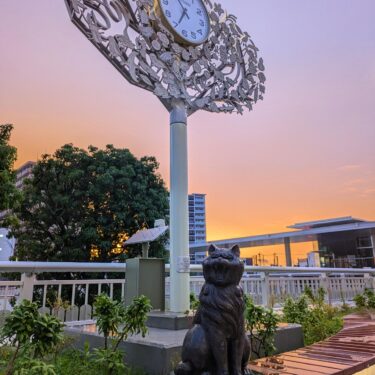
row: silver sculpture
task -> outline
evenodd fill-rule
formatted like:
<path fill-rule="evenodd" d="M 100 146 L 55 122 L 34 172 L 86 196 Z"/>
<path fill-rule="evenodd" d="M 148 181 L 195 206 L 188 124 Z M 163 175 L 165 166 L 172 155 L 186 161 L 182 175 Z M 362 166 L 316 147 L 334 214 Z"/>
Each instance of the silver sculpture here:
<path fill-rule="evenodd" d="M 168 29 L 158 13 L 154 11 L 155 0 L 65 0 L 73 22 L 130 83 L 154 93 L 170 112 L 172 100 L 181 100 L 185 103 L 188 116 L 200 109 L 215 112 L 234 112 L 243 113 L 243 108 L 252 109 L 254 103 L 263 98 L 265 77 L 263 59 L 258 57 L 258 50 L 247 32 L 243 32 L 237 24 L 235 16 L 226 14 L 221 5 L 208 0 L 203 0 L 210 18 L 210 32 L 206 41 L 198 46 L 182 44 L 178 42 L 175 34 Z"/>

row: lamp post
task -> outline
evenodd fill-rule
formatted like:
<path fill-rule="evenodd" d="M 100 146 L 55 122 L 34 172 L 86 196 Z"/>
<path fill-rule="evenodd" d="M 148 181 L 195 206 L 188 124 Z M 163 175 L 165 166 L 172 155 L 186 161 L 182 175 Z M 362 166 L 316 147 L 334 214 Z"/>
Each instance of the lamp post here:
<path fill-rule="evenodd" d="M 198 110 L 203 110 L 219 113 L 242 113 L 245 107 L 250 110 L 259 99 L 263 99 L 265 78 L 263 60 L 258 57 L 258 50 L 247 32 L 243 32 L 237 24 L 235 17 L 225 12 L 220 5 L 208 0 L 64 0 L 72 21 L 81 31 L 130 83 L 151 92 L 158 97 L 170 114 L 170 242 L 171 284 L 170 306 L 172 312 L 184 312 L 189 309 L 188 173 L 187 142 L 187 118 Z"/>

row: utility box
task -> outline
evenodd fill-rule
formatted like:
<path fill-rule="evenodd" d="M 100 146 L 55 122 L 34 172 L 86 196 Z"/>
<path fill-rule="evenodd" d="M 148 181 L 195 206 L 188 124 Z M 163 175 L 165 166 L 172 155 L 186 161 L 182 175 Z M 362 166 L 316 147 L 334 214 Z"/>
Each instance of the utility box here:
<path fill-rule="evenodd" d="M 165 265 L 163 259 L 151 258 L 134 258 L 126 260 L 126 272 L 125 295 L 125 302 L 126 306 L 130 305 L 133 299 L 142 295 L 144 295 L 150 299 L 153 310 L 158 310 L 165 311 Z"/>

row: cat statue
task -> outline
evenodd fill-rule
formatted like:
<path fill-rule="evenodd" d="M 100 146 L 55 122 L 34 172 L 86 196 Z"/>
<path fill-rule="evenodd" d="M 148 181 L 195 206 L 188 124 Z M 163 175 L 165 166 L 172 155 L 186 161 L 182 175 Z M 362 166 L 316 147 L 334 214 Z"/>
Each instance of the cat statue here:
<path fill-rule="evenodd" d="M 183 342 L 182 355 L 182 360 L 175 369 L 175 375 L 195 375 L 206 373 L 213 375 L 244 375 L 250 352 L 250 344 L 245 331 L 244 311 L 245 305 L 242 289 L 239 285 L 244 271 L 244 265 L 240 258 L 240 250 L 237 245 L 229 249 L 224 249 L 211 245 L 208 250 L 208 257 L 203 260 L 203 271 L 205 282 L 199 296 L 200 305 L 195 316 L 192 327 L 187 333 Z"/>

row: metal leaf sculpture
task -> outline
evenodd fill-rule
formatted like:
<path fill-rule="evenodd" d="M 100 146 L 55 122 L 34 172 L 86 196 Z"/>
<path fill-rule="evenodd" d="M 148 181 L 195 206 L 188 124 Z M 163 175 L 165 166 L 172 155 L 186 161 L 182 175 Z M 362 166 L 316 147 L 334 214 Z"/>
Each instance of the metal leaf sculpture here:
<path fill-rule="evenodd" d="M 242 113 L 244 106 L 251 110 L 254 103 L 263 98 L 265 87 L 264 65 L 262 58 L 258 58 L 258 50 L 247 32 L 243 32 L 236 23 L 236 18 L 226 13 L 219 4 L 204 0 L 211 20 L 211 29 L 209 39 L 203 44 L 195 47 L 178 44 L 154 11 L 154 0 L 65 0 L 72 21 L 129 82 L 154 93 L 169 111 L 173 100 L 184 100 L 189 115 L 200 109 L 213 112 Z"/>

